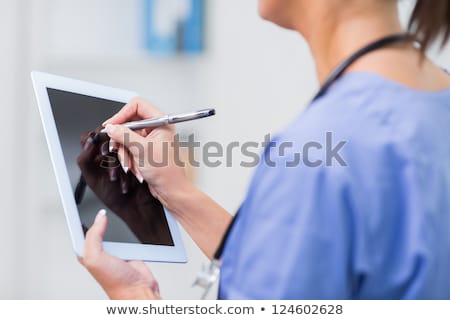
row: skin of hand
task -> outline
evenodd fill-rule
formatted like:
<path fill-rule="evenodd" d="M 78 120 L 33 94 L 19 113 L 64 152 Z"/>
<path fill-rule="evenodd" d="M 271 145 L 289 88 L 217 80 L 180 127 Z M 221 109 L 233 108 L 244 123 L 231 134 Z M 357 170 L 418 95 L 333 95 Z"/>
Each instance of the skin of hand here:
<path fill-rule="evenodd" d="M 123 126 L 116 125 L 131 121 L 158 117 L 164 114 L 147 102 L 139 98 L 134 98 L 118 113 L 104 123 L 109 136 L 113 141 L 119 145 L 119 153 L 121 162 L 123 167 L 129 167 L 134 172 L 136 176 L 142 176 L 148 184 L 150 192 L 167 208 L 171 211 L 171 197 L 190 188 L 191 184 L 185 175 L 183 163 L 180 162 L 179 149 L 175 142 L 175 131 L 174 127 L 169 125 L 152 129 L 148 129 L 137 131 L 133 131 Z"/>
<path fill-rule="evenodd" d="M 107 218 L 105 210 L 100 210 L 93 225 L 87 232 L 86 237 L 83 257 L 78 258 L 80 263 L 86 268 L 102 287 L 107 294 L 111 299 L 124 300 L 141 300 L 148 299 L 155 300 L 160 298 L 159 286 L 153 275 L 143 262 L 139 261 L 125 261 L 110 255 L 103 250 L 102 243 L 103 237 L 107 227 Z"/>
<path fill-rule="evenodd" d="M 151 193 L 171 212 L 208 258 L 212 259 L 231 220 L 231 215 L 218 204 L 194 186 L 186 177 L 183 165 L 179 158 L 179 149 L 175 142 L 175 127 L 169 125 L 152 129 L 133 131 L 121 125 L 126 122 L 158 117 L 165 115 L 142 98 L 137 97 L 133 99 L 115 115 L 103 123 L 111 140 L 118 146 L 118 153 L 123 167 L 129 168 L 137 176 L 141 175 L 148 184 Z"/>
<path fill-rule="evenodd" d="M 163 208 L 160 202 L 151 195 L 146 182 L 140 183 L 131 172 L 124 172 L 120 166 L 117 156 L 117 154 L 108 150 L 109 141 L 109 137 L 104 134 L 99 135 L 94 133 L 87 133 L 81 138 L 81 142 L 83 149 L 77 160 L 83 176 L 87 184 L 104 204 L 124 221 L 129 228 L 142 243 L 157 245 L 173 245 L 173 240 L 170 234 L 168 225 Z"/>

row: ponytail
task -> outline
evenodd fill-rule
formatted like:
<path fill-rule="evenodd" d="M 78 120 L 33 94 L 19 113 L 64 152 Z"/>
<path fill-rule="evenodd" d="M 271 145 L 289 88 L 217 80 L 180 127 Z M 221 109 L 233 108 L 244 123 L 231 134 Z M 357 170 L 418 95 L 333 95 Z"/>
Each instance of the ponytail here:
<path fill-rule="evenodd" d="M 450 40 L 450 0 L 417 0 L 417 3 L 413 11 L 409 24 L 409 30 L 416 38 L 420 43 L 422 47 L 422 51 L 426 51 L 434 41 L 439 39 L 441 42 L 441 49 Z"/>

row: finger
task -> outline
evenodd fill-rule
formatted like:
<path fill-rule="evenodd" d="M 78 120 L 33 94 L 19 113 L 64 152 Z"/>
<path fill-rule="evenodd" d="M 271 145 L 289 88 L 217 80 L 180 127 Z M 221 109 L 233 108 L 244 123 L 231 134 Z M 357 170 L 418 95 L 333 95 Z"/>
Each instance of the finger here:
<path fill-rule="evenodd" d="M 102 133 L 98 132 L 93 134 L 94 143 L 100 145 L 105 142 L 110 140 L 109 136 L 105 133 Z"/>
<path fill-rule="evenodd" d="M 128 103 L 115 115 L 103 123 L 103 126 L 106 126 L 106 124 L 120 124 L 131 120 L 142 119 L 147 119 L 156 117 L 164 115 L 163 113 L 149 103 L 140 98 L 134 98 Z"/>
<path fill-rule="evenodd" d="M 138 181 L 142 184 L 144 182 L 144 178 L 142 174 L 141 173 L 138 168 L 136 168 L 134 173 L 136 178 L 137 178 Z"/>
<path fill-rule="evenodd" d="M 130 170 L 132 173 L 141 184 L 144 182 L 144 179 L 138 168 L 138 163 L 131 158 L 130 160 L 130 164 L 131 164 Z"/>
<path fill-rule="evenodd" d="M 85 244 L 84 245 L 84 249 L 83 262 L 91 261 L 97 257 L 102 253 L 103 249 L 102 241 L 106 230 L 107 224 L 106 210 L 102 209 L 98 213 L 93 224 L 86 234 Z"/>
<path fill-rule="evenodd" d="M 142 184 L 144 181 L 143 175 L 141 173 L 139 169 L 139 165 L 137 161 L 136 162 L 132 155 L 129 154 L 129 152 L 127 152 L 129 159 L 128 163 L 131 164 L 130 169 L 130 170 L 139 182 L 140 183 Z"/>
<path fill-rule="evenodd" d="M 121 168 L 121 167 L 117 159 L 114 158 L 114 162 L 110 163 L 108 169 L 109 176 L 110 182 L 114 182 L 118 180 L 119 178 L 119 168 Z"/>
<path fill-rule="evenodd" d="M 153 129 L 142 129 L 140 130 L 139 130 L 134 131 L 143 137 L 147 137 L 148 135 L 152 130 Z"/>
<path fill-rule="evenodd" d="M 87 169 L 88 167 L 94 159 L 96 155 L 94 141 L 92 137 L 88 137 L 83 146 L 83 150 L 80 154 L 77 159 L 77 162 L 79 166 L 82 171 Z"/>
<path fill-rule="evenodd" d="M 129 190 L 129 175 L 123 172 L 120 172 L 119 175 L 119 181 L 122 194 L 127 194 Z"/>
<path fill-rule="evenodd" d="M 112 139 L 110 139 L 109 142 L 109 152 L 117 152 L 118 148 L 119 148 L 120 144 L 116 142 Z"/>
<path fill-rule="evenodd" d="M 109 143 L 110 142 L 106 141 L 102 143 L 100 147 L 100 152 L 102 156 L 105 156 L 109 154 Z"/>
<path fill-rule="evenodd" d="M 82 134 L 80 138 L 80 143 L 83 148 L 84 146 L 89 137 L 93 138 L 93 132 L 87 132 L 83 134 Z"/>
<path fill-rule="evenodd" d="M 118 158 L 116 153 L 111 153 L 109 150 L 110 146 L 109 141 L 104 141 L 106 142 L 102 143 L 101 148 L 102 163 L 106 168 L 108 171 L 110 181 L 113 182 L 117 181 L 119 178 L 119 171 L 121 166 Z"/>
<path fill-rule="evenodd" d="M 123 146 L 119 145 L 119 147 L 117 153 L 118 158 L 122 168 L 125 173 L 129 173 L 128 172 L 130 168 L 130 157 L 128 152 Z"/>
<path fill-rule="evenodd" d="M 124 126 L 118 125 L 114 125 L 108 124 L 106 127 L 107 133 L 110 137 L 110 138 L 124 146 L 129 150 L 131 154 L 135 159 L 139 159 L 141 156 L 145 156 L 142 154 L 144 151 L 145 139 L 141 136 L 135 132 Z"/>
<path fill-rule="evenodd" d="M 117 154 L 120 163 L 125 173 L 131 172 L 136 178 L 140 183 L 143 183 L 144 179 L 142 175 L 138 169 L 137 170 L 137 165 L 134 161 L 133 157 L 130 154 L 127 149 L 125 149 L 121 144 L 120 146 Z M 129 179 L 128 182 L 130 182 Z"/>

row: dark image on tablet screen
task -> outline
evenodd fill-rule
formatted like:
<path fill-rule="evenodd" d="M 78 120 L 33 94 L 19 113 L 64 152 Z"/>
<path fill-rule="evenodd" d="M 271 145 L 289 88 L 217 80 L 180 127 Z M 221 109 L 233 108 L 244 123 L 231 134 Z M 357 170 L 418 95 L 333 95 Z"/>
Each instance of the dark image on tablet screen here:
<path fill-rule="evenodd" d="M 80 188 L 80 180 L 87 186 L 83 189 L 82 196 L 77 195 L 77 204 L 81 222 L 85 231 L 91 226 L 98 211 L 104 208 L 108 210 L 108 227 L 104 237 L 104 241 L 127 243 L 137 243 L 157 245 L 174 246 L 173 241 L 163 207 L 150 193 L 146 183 L 140 183 L 131 172 L 125 173 L 119 163 L 115 152 L 109 152 L 109 138 L 104 134 L 98 134 L 98 129 L 101 123 L 116 113 L 123 107 L 124 103 L 53 89 L 47 88 L 49 98 L 71 185 L 74 195 Z"/>

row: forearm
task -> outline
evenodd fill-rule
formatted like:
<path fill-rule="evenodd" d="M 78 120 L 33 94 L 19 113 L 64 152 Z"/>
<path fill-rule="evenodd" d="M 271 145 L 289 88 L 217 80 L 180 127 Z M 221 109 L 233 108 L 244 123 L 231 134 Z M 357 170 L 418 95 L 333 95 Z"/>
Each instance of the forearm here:
<path fill-rule="evenodd" d="M 112 300 L 162 300 L 158 293 L 155 293 L 151 288 L 147 287 L 139 287 L 135 288 L 131 287 L 123 290 L 108 290 L 104 289 L 108 296 Z"/>
<path fill-rule="evenodd" d="M 208 258 L 212 259 L 232 219 L 231 215 L 217 203 L 194 186 L 190 185 L 171 199 L 169 209 L 174 215 L 178 221 L 188 233 Z"/>

